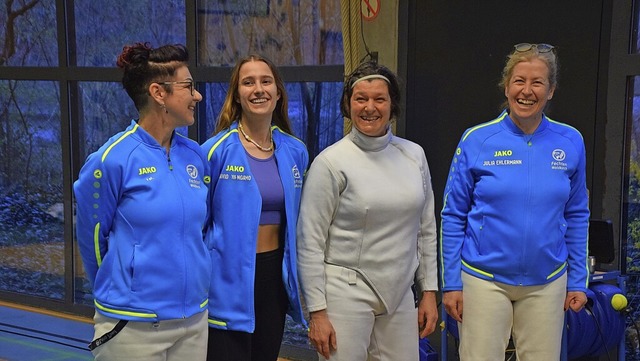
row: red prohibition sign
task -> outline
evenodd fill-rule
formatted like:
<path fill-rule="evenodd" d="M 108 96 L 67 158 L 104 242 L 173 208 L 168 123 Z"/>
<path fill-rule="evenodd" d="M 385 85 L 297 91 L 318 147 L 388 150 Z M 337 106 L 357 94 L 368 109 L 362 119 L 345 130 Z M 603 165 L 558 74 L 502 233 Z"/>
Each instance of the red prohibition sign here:
<path fill-rule="evenodd" d="M 371 21 L 375 19 L 379 13 L 381 4 L 380 5 L 381 0 L 361 0 L 361 12 L 363 19 L 367 21 Z"/>

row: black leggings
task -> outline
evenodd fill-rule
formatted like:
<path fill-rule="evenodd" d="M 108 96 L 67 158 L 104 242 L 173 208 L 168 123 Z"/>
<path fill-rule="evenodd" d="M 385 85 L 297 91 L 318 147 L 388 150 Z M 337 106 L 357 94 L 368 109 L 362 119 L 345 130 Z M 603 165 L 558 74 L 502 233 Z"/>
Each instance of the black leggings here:
<path fill-rule="evenodd" d="M 250 333 L 209 328 L 208 361 L 277 361 L 283 334 L 286 314 L 288 306 L 288 298 L 283 284 L 282 271 L 283 250 L 281 248 L 277 250 L 256 254 L 256 270 L 254 288 L 254 303 L 256 322 L 254 333 Z"/>

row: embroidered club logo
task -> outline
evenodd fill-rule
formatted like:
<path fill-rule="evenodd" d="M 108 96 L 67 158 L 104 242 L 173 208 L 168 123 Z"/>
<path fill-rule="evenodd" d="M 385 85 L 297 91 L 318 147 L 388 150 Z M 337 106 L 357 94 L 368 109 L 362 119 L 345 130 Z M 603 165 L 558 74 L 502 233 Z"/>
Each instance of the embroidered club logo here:
<path fill-rule="evenodd" d="M 302 177 L 298 168 L 297 165 L 293 164 L 295 165 L 292 168 L 292 173 L 294 180 L 294 187 L 297 188 L 301 188 L 302 186 Z"/>
<path fill-rule="evenodd" d="M 554 151 L 553 149 L 552 155 L 553 159 L 560 162 L 565 160 L 566 158 L 566 153 L 561 149 L 555 149 Z"/>
<path fill-rule="evenodd" d="M 189 176 L 194 179 L 197 178 L 198 174 L 198 171 L 196 166 L 192 165 L 187 165 L 186 170 Z"/>
<path fill-rule="evenodd" d="M 566 154 L 564 150 L 560 149 L 556 149 L 552 151 L 552 156 L 553 160 L 551 163 L 551 169 L 558 170 L 564 170 L 562 171 L 568 170 L 568 163 L 566 163 Z"/>
<path fill-rule="evenodd" d="M 187 173 L 191 179 L 188 179 L 189 186 L 193 188 L 200 189 L 201 187 L 201 181 L 197 179 L 198 175 L 198 171 L 196 166 L 190 164 L 186 166 L 186 171 Z"/>

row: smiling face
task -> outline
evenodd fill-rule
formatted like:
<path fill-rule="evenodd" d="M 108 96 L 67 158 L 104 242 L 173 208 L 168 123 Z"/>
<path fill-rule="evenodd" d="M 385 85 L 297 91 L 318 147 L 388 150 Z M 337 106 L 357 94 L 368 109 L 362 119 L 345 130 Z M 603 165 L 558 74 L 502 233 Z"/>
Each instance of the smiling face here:
<path fill-rule="evenodd" d="M 525 124 L 537 124 L 541 119 L 542 113 L 547 103 L 553 96 L 555 87 L 550 85 L 549 76 L 549 68 L 545 62 L 537 58 L 534 58 L 529 61 L 524 61 L 520 62 L 513 67 L 512 74 L 505 86 L 505 96 L 507 97 L 511 118 L 521 127 Z"/>
<path fill-rule="evenodd" d="M 243 64 L 239 71 L 238 97 L 237 101 L 241 104 L 243 118 L 259 116 L 268 117 L 269 121 L 280 97 L 272 71 L 266 63 L 262 61 L 253 60 Z"/>
<path fill-rule="evenodd" d="M 354 87 L 350 100 L 350 118 L 357 129 L 364 134 L 373 137 L 381 136 L 385 134 L 390 123 L 391 109 L 391 102 L 388 85 L 386 81 L 381 79 L 359 81 Z"/>
<path fill-rule="evenodd" d="M 202 101 L 202 96 L 194 87 L 192 96 L 191 91 L 191 86 L 194 86 L 192 77 L 189 70 L 186 66 L 176 69 L 174 80 L 171 80 L 179 83 L 169 85 L 171 88 L 171 93 L 166 96 L 165 105 L 167 112 L 176 119 L 176 127 L 189 126 L 195 122 L 194 113 L 197 102 Z M 186 82 L 192 82 L 191 84 Z"/>

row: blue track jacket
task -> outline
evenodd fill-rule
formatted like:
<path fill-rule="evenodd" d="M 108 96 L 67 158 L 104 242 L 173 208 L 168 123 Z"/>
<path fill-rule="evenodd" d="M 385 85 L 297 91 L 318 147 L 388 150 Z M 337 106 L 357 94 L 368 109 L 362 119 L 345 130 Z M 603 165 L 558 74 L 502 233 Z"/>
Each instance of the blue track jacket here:
<path fill-rule="evenodd" d="M 527 135 L 520 130 L 505 111 L 495 120 L 473 127 L 465 131 L 459 143 L 452 161 L 445 190 L 441 232 L 442 291 L 462 290 L 461 270 L 477 277 L 507 284 L 526 286 L 547 284 L 568 270 L 568 291 L 586 291 L 588 284 L 587 243 L 589 215 L 586 181 L 586 160 L 584 143 L 581 135 L 576 129 L 543 116 L 541 123 L 533 134 Z"/>
<path fill-rule="evenodd" d="M 207 186 L 204 182 L 206 161 L 197 143 L 174 132 L 169 153 L 134 120 L 126 130 L 114 136 L 88 157 L 74 186 L 77 203 L 77 237 L 86 273 L 93 287 L 96 310 L 109 317 L 137 321 L 154 321 L 185 318 L 206 310 L 211 269 L 210 259 L 203 238 L 203 229 L 206 212 Z"/>
<path fill-rule="evenodd" d="M 238 122 L 234 122 L 230 128 L 219 133 L 202 144 L 203 153 L 208 157 L 211 180 L 209 194 L 209 213 L 206 228 L 205 238 L 210 250 L 213 269 L 209 298 L 209 327 L 253 333 L 255 327 L 254 298 L 254 287 L 256 244 L 262 201 L 258 186 L 251 173 L 246 152 L 239 138 L 237 127 Z M 299 296 L 296 260 L 296 228 L 304 174 L 308 165 L 308 155 L 305 145 L 298 139 L 284 132 L 276 126 L 272 126 L 271 131 L 276 148 L 274 153 L 284 191 L 286 219 L 283 271 L 283 281 L 289 299 L 290 307 L 287 313 L 298 322 L 304 322 Z"/>

